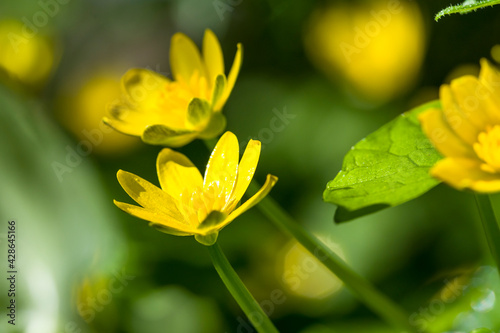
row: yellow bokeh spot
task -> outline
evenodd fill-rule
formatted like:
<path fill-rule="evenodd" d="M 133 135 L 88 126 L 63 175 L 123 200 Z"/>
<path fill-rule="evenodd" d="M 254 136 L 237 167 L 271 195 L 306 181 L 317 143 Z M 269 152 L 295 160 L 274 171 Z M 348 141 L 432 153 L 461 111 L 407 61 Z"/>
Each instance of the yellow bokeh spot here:
<path fill-rule="evenodd" d="M 112 302 L 113 296 L 123 288 L 115 277 L 102 274 L 97 274 L 84 277 L 81 281 L 74 286 L 73 293 L 73 305 L 76 309 L 76 311 L 85 322 L 89 323 L 94 320 L 97 309 L 101 311 Z"/>
<path fill-rule="evenodd" d="M 60 117 L 63 123 L 81 142 L 85 141 L 89 143 L 92 151 L 98 154 L 118 154 L 129 151 L 138 145 L 141 141 L 136 138 L 115 131 L 102 122 L 102 118 L 105 114 L 107 105 L 114 100 L 118 101 L 122 97 L 119 82 L 121 76 L 115 73 L 99 72 L 101 73 L 95 73 L 90 77 L 85 79 L 80 85 L 76 93 L 66 93 L 61 100 L 60 113 Z"/>
<path fill-rule="evenodd" d="M 325 267 L 322 264 L 318 259 L 311 254 L 301 245 L 295 241 L 291 241 L 285 248 L 282 258 L 282 265 L 280 268 L 281 279 L 286 288 L 292 293 L 298 296 L 311 299 L 322 299 L 330 296 L 341 289 L 343 285 L 342 281 L 335 275 Z M 339 256 L 344 259 L 344 254 L 339 246 L 333 245 L 333 251 Z"/>
<path fill-rule="evenodd" d="M 316 11 L 311 18 L 305 34 L 305 44 L 306 50 L 315 65 L 335 80 L 343 79 L 366 99 L 376 102 L 384 102 L 408 90 L 415 81 L 420 69 L 425 49 L 425 30 L 421 13 L 417 5 L 413 2 L 391 1 L 377 1 L 370 4 L 358 5 L 336 4 Z"/>
<path fill-rule="evenodd" d="M 53 46 L 49 40 L 38 33 L 30 32 L 26 28 L 22 23 L 14 20 L 6 20 L 0 22 L 0 69 L 6 72 L 8 76 L 25 84 L 36 86 L 42 84 L 48 77 L 54 65 L 55 59 Z"/>

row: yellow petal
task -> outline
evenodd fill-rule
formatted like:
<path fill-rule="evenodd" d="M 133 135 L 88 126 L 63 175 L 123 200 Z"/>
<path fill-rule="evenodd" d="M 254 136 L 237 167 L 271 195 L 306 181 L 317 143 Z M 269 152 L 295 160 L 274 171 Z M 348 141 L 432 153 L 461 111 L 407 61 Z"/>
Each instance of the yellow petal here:
<path fill-rule="evenodd" d="M 196 73 L 201 77 L 206 77 L 204 65 L 202 62 L 198 48 L 190 38 L 181 33 L 177 33 L 171 38 L 170 59 L 171 70 L 175 80 L 183 82 L 187 84 L 191 81 L 191 77 Z"/>
<path fill-rule="evenodd" d="M 419 119 L 422 125 L 422 129 L 437 150 L 443 155 L 449 157 L 474 157 L 475 155 L 470 145 L 468 145 L 456 135 L 445 121 L 441 109 L 431 109 L 419 115 Z"/>
<path fill-rule="evenodd" d="M 223 210 L 230 212 L 235 208 L 237 204 L 241 199 L 246 191 L 253 177 L 259 160 L 261 149 L 261 142 L 256 140 L 250 140 L 246 148 L 238 167 L 238 173 L 234 190 L 231 196 L 231 199 Z"/>
<path fill-rule="evenodd" d="M 229 95 L 231 92 L 233 88 L 239 73 L 242 62 L 243 54 L 243 48 L 242 44 L 238 43 L 237 46 L 237 50 L 231 69 L 227 78 L 227 94 Z"/>
<path fill-rule="evenodd" d="M 144 220 L 167 227 L 173 229 L 169 231 L 171 232 L 164 231 L 169 229 L 163 228 L 162 232 L 163 231 L 175 235 L 182 236 L 193 235 L 192 229 L 187 225 L 155 210 L 156 211 L 149 210 L 138 206 L 132 205 L 114 200 L 114 204 L 119 208 L 125 212 L 129 214 Z"/>
<path fill-rule="evenodd" d="M 457 104 L 452 91 L 448 85 L 442 85 L 440 91 L 440 98 L 442 105 L 443 113 L 445 116 L 447 122 L 453 130 L 462 140 L 471 145 L 475 142 L 480 131 L 481 130 L 477 129 L 463 113 Z"/>
<path fill-rule="evenodd" d="M 227 84 L 223 94 L 216 106 L 215 109 L 218 110 L 222 109 L 222 107 L 226 102 L 228 98 L 231 93 L 239 73 L 242 62 L 243 52 L 243 47 L 241 44 L 237 44 L 237 51 L 231 69 L 227 78 Z"/>
<path fill-rule="evenodd" d="M 486 59 L 481 59 L 481 72 L 480 70 L 479 80 L 488 91 L 488 92 L 484 98 L 489 107 L 486 110 L 495 123 L 492 125 L 500 124 L 500 72 L 495 69 Z"/>
<path fill-rule="evenodd" d="M 164 94 L 170 81 L 164 77 L 149 70 L 143 69 L 130 69 L 122 78 L 121 83 L 125 98 L 108 106 L 108 116 L 103 118 L 104 122 L 115 129 L 123 133 L 136 136 L 143 136 L 148 126 L 157 125 L 167 125 L 174 128 L 183 128 L 185 125 L 185 115 L 186 111 L 181 111 L 169 107 L 167 102 L 171 99 L 165 99 Z M 145 142 L 153 144 L 160 144 L 153 140 L 149 140 L 147 136 Z"/>
<path fill-rule="evenodd" d="M 481 170 L 481 166 L 482 162 L 476 159 L 458 158 L 445 158 L 437 163 L 431 170 L 432 176 L 441 180 L 453 187 L 460 190 L 466 189 L 470 189 L 474 191 L 488 193 L 500 191 L 500 175 L 489 173 Z"/>
<path fill-rule="evenodd" d="M 117 176 L 119 182 L 122 187 L 133 200 L 148 210 L 158 212 L 158 214 L 162 214 L 179 221 L 183 221 L 183 217 L 177 208 L 175 200 L 169 195 L 156 186 L 143 179 L 140 177 L 128 172 L 119 169 Z"/>
<path fill-rule="evenodd" d="M 129 102 L 136 106 L 143 105 L 148 100 L 152 98 L 156 98 L 166 87 L 169 82 L 167 78 L 150 70 L 137 68 L 128 70 L 121 80 L 122 91 L 124 91 Z"/>
<path fill-rule="evenodd" d="M 213 84 L 217 76 L 224 73 L 224 62 L 222 50 L 218 40 L 214 33 L 210 29 L 206 29 L 205 32 L 203 42 L 203 57 L 208 74 L 208 79 L 211 84 Z"/>
<path fill-rule="evenodd" d="M 197 189 L 202 187 L 203 183 L 202 177 L 199 171 L 187 157 L 181 153 L 165 148 L 159 154 L 157 160 L 157 168 L 158 176 L 162 189 L 166 192 L 173 198 L 178 200 L 182 195 L 186 195 L 191 193 Z"/>
<path fill-rule="evenodd" d="M 180 128 L 184 128 L 186 110 L 184 108 L 182 102 L 176 101 L 171 90 L 180 91 L 175 89 L 176 85 L 171 83 L 168 79 L 152 71 L 144 69 L 131 69 L 122 77 L 121 81 L 122 89 L 125 93 L 126 101 L 125 106 L 130 106 L 144 117 L 143 123 L 147 123 L 147 125 L 164 124 L 170 127 Z M 178 97 L 182 100 L 188 98 L 187 96 Z"/>
<path fill-rule="evenodd" d="M 108 116 L 103 118 L 104 122 L 113 128 L 125 134 L 140 136 L 148 125 L 156 123 L 158 120 L 154 114 L 145 114 L 133 107 L 129 103 L 123 102 L 117 102 L 119 103 L 111 104 L 108 108 Z"/>
<path fill-rule="evenodd" d="M 470 122 L 480 131 L 484 131 L 488 125 L 492 125 L 495 121 L 489 115 L 495 112 L 499 112 L 498 108 L 494 109 L 489 96 L 490 94 L 486 87 L 483 86 L 476 77 L 470 76 L 464 76 L 452 81 L 450 86 L 459 108 L 460 108 Z"/>
<path fill-rule="evenodd" d="M 259 202 L 269 193 L 272 188 L 276 183 L 278 179 L 277 177 L 269 174 L 266 179 L 266 181 L 260 190 L 253 196 L 235 210 L 229 215 L 227 219 L 217 226 L 216 225 L 217 230 L 220 230 L 231 222 L 236 218 L 251 208 Z"/>
<path fill-rule="evenodd" d="M 109 125 L 124 133 L 138 136 L 142 135 L 147 126 L 159 124 L 167 124 L 171 127 L 184 127 L 185 118 L 185 111 L 179 112 L 170 108 L 166 110 L 164 94 L 169 82 L 166 78 L 149 70 L 141 69 L 130 69 L 122 78 L 121 83 L 125 98 L 108 106 L 108 116 L 105 120 Z"/>
<path fill-rule="evenodd" d="M 228 131 L 220 138 L 209 159 L 205 173 L 203 187 L 204 191 L 212 194 L 214 205 L 211 209 L 220 211 L 230 198 L 233 190 L 237 175 L 239 155 L 239 150 L 238 141 L 236 137 L 233 133 Z"/>
<path fill-rule="evenodd" d="M 500 73 L 488 60 L 484 58 L 480 60 L 481 68 L 479 77 L 482 83 L 490 87 L 493 92 L 495 92 L 495 95 L 500 95 Z"/>

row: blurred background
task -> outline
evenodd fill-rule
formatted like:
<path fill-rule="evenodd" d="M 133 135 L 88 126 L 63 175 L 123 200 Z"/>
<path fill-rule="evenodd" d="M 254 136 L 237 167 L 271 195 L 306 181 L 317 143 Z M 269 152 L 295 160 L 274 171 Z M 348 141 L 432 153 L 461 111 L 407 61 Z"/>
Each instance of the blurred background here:
<path fill-rule="evenodd" d="M 161 147 L 147 146 L 138 139 L 113 132 L 100 122 L 108 104 L 120 97 L 119 78 L 131 67 L 148 68 L 169 77 L 169 40 L 176 31 L 184 32 L 200 45 L 205 28 L 213 29 L 221 42 L 227 69 L 232 62 L 238 41 L 244 45 L 244 63 L 234 89 L 224 109 L 229 129 L 244 143 L 251 138 L 262 140 L 263 150 L 256 177 L 261 183 L 269 172 L 280 178 L 271 195 L 307 228 L 333 248 L 347 263 L 408 310 L 410 323 L 420 330 L 465 332 L 481 327 L 500 330 L 498 297 L 500 289 L 497 272 L 491 268 L 472 195 L 439 186 L 418 199 L 398 207 L 336 226 L 333 221 L 334 206 L 322 202 L 322 190 L 341 168 L 343 156 L 357 141 L 403 112 L 438 97 L 438 86 L 458 76 L 478 73 L 480 57 L 500 61 L 500 6 L 489 8 L 465 16 L 455 15 L 434 23 L 434 14 L 450 4 L 448 0 L 414 1 L 156 0 L 19 0 L 0 3 L 0 112 L 1 254 L 6 257 L 7 220 L 17 221 L 17 326 L 9 325 L 2 309 L 1 331 L 38 333 L 69 332 L 148 332 L 202 333 L 254 331 L 214 271 L 207 250 L 191 237 L 173 237 L 159 232 L 116 208 L 111 200 L 131 202 L 116 180 L 117 169 L 128 170 L 158 185 L 154 161 Z M 346 290 L 341 282 L 295 242 L 282 234 L 254 208 L 222 231 L 218 240 L 239 275 L 282 332 L 393 332 Z M 200 140 L 180 149 L 203 171 L 210 154 Z M 8 281 L 2 277 L 0 299 L 3 309 L 7 301 Z"/>

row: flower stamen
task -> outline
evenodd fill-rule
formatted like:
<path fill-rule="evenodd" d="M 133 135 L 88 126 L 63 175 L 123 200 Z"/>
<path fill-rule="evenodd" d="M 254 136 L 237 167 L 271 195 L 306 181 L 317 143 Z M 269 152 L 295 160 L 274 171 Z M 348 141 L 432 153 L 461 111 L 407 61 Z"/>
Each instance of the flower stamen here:
<path fill-rule="evenodd" d="M 492 127 L 490 125 L 486 130 L 478 135 L 478 140 L 473 146 L 475 152 L 480 159 L 485 162 L 481 166 L 481 170 L 491 173 L 496 173 L 500 172 L 500 125 L 496 125 Z"/>

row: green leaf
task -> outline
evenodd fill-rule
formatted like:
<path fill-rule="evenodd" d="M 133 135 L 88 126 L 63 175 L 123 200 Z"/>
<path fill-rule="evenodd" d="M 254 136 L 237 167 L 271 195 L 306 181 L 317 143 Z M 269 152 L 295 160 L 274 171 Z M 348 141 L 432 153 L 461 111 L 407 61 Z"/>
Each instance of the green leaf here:
<path fill-rule="evenodd" d="M 440 108 L 440 101 L 434 101 L 423 105 L 403 114 L 366 137 L 355 145 L 345 156 L 342 169 L 333 180 L 328 183 L 323 195 L 324 200 L 338 206 L 335 216 L 335 221 L 340 222 L 350 220 L 389 207 L 398 205 L 418 197 L 440 182 L 429 175 L 429 170 L 441 157 L 421 130 L 419 122 L 417 118 L 418 114 L 431 108 Z"/>
<path fill-rule="evenodd" d="M 436 14 L 435 19 L 437 22 L 443 16 L 457 13 L 464 14 L 489 6 L 494 6 L 492 5 L 500 4 L 500 0 L 465 0 L 462 4 L 450 6 L 442 10 Z"/>

